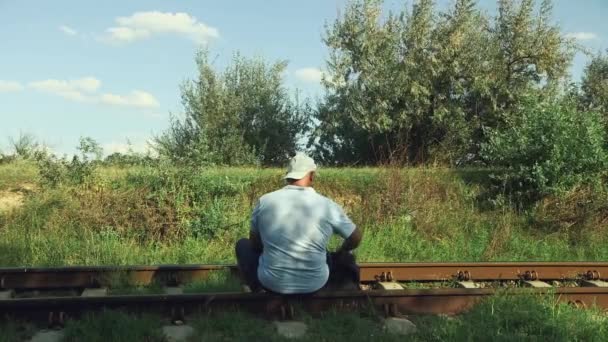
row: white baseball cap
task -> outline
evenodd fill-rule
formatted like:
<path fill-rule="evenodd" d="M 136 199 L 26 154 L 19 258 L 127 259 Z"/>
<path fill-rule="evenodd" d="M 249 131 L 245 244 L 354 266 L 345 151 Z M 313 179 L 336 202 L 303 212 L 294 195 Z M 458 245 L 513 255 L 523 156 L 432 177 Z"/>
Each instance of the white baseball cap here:
<path fill-rule="evenodd" d="M 294 157 L 290 159 L 286 176 L 283 178 L 288 179 L 293 179 L 298 180 L 304 178 L 309 172 L 316 171 L 317 167 L 313 159 L 307 156 L 306 154 L 298 152 Z"/>

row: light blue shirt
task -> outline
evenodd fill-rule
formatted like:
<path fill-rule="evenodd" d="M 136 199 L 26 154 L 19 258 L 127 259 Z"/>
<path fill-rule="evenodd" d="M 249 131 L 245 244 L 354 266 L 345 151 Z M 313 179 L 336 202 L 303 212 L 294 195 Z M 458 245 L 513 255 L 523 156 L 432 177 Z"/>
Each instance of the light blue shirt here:
<path fill-rule="evenodd" d="M 313 188 L 288 185 L 282 189 L 263 195 L 254 209 L 251 224 L 251 231 L 260 233 L 263 249 L 257 272 L 259 280 L 264 287 L 275 292 L 288 294 L 313 292 L 324 286 L 329 276 L 329 270 L 326 262 L 327 246 L 332 234 L 335 233 L 347 239 L 355 229 L 355 225 L 346 215 L 341 207 L 331 200 L 315 192 Z"/>

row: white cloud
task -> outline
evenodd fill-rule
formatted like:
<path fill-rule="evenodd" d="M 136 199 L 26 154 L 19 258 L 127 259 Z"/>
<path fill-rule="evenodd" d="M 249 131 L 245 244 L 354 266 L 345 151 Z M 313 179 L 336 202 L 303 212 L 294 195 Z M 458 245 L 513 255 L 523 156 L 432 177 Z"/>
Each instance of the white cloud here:
<path fill-rule="evenodd" d="M 70 27 L 65 25 L 61 25 L 59 28 L 60 32 L 61 31 L 65 34 L 71 36 L 75 36 L 79 33 L 76 30 Z"/>
<path fill-rule="evenodd" d="M 0 93 L 3 92 L 15 92 L 23 90 L 25 88 L 20 83 L 12 81 L 8 81 L 0 80 Z"/>
<path fill-rule="evenodd" d="M 302 81 L 306 82 L 315 83 L 320 83 L 324 73 L 319 69 L 318 68 L 308 67 L 309 68 L 304 68 L 296 70 L 295 72 L 295 76 Z"/>
<path fill-rule="evenodd" d="M 570 32 L 572 33 L 568 33 L 564 36 L 567 38 L 570 38 L 578 40 L 593 40 L 598 38 L 598 34 L 591 32 Z"/>
<path fill-rule="evenodd" d="M 160 106 L 159 102 L 154 96 L 147 92 L 138 90 L 133 90 L 130 94 L 124 95 L 119 95 L 108 93 L 101 95 L 100 102 L 104 104 L 120 106 L 126 106 L 142 108 L 156 108 Z"/>
<path fill-rule="evenodd" d="M 215 28 L 198 21 L 198 19 L 186 13 L 181 12 L 177 13 L 152 11 L 146 12 L 137 12 L 130 16 L 126 17 L 119 17 L 115 19 L 117 26 L 106 29 L 106 36 L 101 39 L 110 43 L 129 43 L 137 40 L 149 38 L 156 34 L 174 34 L 185 35 L 197 43 L 204 44 L 215 38 L 219 37 L 219 31 Z"/>
<path fill-rule="evenodd" d="M 140 39 L 147 38 L 151 35 L 149 31 L 138 29 L 131 28 L 127 27 L 114 27 L 107 30 L 108 34 L 108 41 L 113 42 L 129 42 L 134 41 Z"/>
<path fill-rule="evenodd" d="M 30 82 L 29 87 L 36 90 L 60 96 L 72 101 L 80 102 L 101 103 L 99 104 L 140 108 L 158 108 L 160 105 L 158 100 L 151 94 L 147 92 L 139 90 L 134 90 L 125 95 L 120 95 L 109 93 L 100 94 L 97 92 L 102 82 L 93 77 L 86 77 L 84 78 L 69 80 L 64 80 L 50 79 Z"/>
<path fill-rule="evenodd" d="M 101 86 L 101 81 L 93 77 L 87 77 L 83 78 L 70 80 L 62 80 L 52 79 L 30 82 L 28 87 L 44 92 L 49 93 L 63 97 L 67 99 L 79 102 L 83 102 L 91 100 L 90 94 L 95 92 Z"/>

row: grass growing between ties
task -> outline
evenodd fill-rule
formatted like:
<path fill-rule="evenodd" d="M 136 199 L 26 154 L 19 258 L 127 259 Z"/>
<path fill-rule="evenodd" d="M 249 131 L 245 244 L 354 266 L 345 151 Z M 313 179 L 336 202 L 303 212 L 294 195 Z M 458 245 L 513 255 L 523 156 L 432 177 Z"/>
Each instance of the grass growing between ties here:
<path fill-rule="evenodd" d="M 515 296 L 505 294 L 487 299 L 465 314 L 456 317 L 416 316 L 410 317 L 417 326 L 417 333 L 407 337 L 394 335 L 383 329 L 382 319 L 370 312 L 356 312 L 344 313 L 328 312 L 319 317 L 313 318 L 306 316 L 300 318 L 308 325 L 307 334 L 300 340 L 307 341 L 368 341 L 372 340 L 391 341 L 517 341 L 606 341 L 608 337 L 608 316 L 594 309 L 581 310 L 564 304 L 556 304 L 554 297 L 528 296 Z M 226 313 L 218 315 L 201 317 L 193 322 L 197 333 L 191 340 L 247 341 L 261 339 L 268 341 L 284 341 L 275 332 L 270 322 L 242 313 Z"/>
<path fill-rule="evenodd" d="M 151 315 L 142 315 L 140 316 L 130 315 L 117 311 L 106 311 L 106 312 L 94 314 L 89 314 L 77 321 L 70 321 L 66 326 L 63 342 L 78 342 L 76 341 L 101 342 L 111 341 L 120 342 L 144 341 L 151 342 L 162 342 L 166 341 L 161 329 L 162 323 L 161 318 Z"/>
<path fill-rule="evenodd" d="M 223 270 L 221 271 L 217 271 L 210 273 L 207 279 L 186 284 L 183 290 L 186 293 L 195 293 L 218 292 L 241 292 L 241 283 L 239 278 L 231 274 L 230 270 Z"/>
<path fill-rule="evenodd" d="M 466 313 L 455 317 L 415 316 L 409 317 L 417 325 L 417 332 L 408 336 L 395 335 L 385 330 L 380 316 L 371 311 L 349 312 L 327 312 L 319 317 L 301 315 L 299 319 L 308 325 L 307 333 L 300 341 L 350 341 L 354 342 L 375 340 L 386 341 L 401 341 L 405 340 L 425 342 L 438 341 L 606 341 L 608 337 L 608 316 L 594 309 L 579 309 L 563 304 L 556 304 L 553 297 L 532 295 L 515 296 L 503 294 L 485 300 Z M 66 341 L 163 341 L 160 327 L 167 323 L 155 316 L 131 316 L 118 312 L 109 311 L 104 313 L 87 315 L 83 320 L 71 322 L 66 328 Z M 290 341 L 279 336 L 271 322 L 243 312 L 226 312 L 189 318 L 187 323 L 196 330 L 188 341 Z"/>

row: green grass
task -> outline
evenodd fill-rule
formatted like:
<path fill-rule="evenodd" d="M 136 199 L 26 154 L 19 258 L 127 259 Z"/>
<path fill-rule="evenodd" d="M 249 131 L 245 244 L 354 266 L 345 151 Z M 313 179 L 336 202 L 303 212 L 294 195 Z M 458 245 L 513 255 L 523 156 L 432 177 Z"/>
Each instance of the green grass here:
<path fill-rule="evenodd" d="M 23 193 L 23 206 L 16 210 L 0 212 L 0 266 L 172 264 L 234 262 L 234 242 L 247 235 L 250 211 L 258 196 L 282 186 L 283 170 L 242 168 L 184 169 L 165 167 L 100 168 L 93 182 L 82 185 L 64 185 L 54 189 L 41 186 L 34 165 L 20 162 L 0 165 L 0 190 Z M 485 196 L 489 170 L 457 170 L 434 168 L 392 169 L 364 168 L 360 169 L 320 169 L 315 190 L 339 202 L 364 232 L 364 241 L 356 253 L 359 261 L 389 261 L 608 260 L 608 215 L 606 194 L 580 189 L 555 197 L 545 199 L 526 211 L 517 211 L 507 203 L 493 203 Z M 540 340 L 573 341 L 608 340 L 605 318 L 595 312 L 555 306 L 552 299 L 501 296 L 490 299 L 454 320 L 438 317 L 414 317 L 421 330 L 411 339 L 417 341 Z M 160 317 L 105 313 L 72 322 L 66 331 L 68 340 L 112 340 L 124 336 L 125 340 L 159 340 Z M 377 317 L 368 313 L 327 314 L 320 319 L 304 318 L 309 324 L 309 332 L 304 340 L 320 341 L 345 340 L 404 340 L 384 333 Z M 190 323 L 198 328 L 195 340 L 279 340 L 269 322 L 241 313 L 198 317 Z M 186 285 L 185 292 L 234 291 L 239 289 L 238 281 L 226 274 L 217 275 L 204 282 Z M 18 339 L 28 334 L 17 324 L 0 320 L 0 341 Z M 160 287 L 132 288 L 116 286 L 112 293 L 159 293 Z M 333 238 L 331 246 L 336 247 L 341 241 Z"/>
<path fill-rule="evenodd" d="M 96 183 L 80 186 L 64 186 L 54 189 L 41 187 L 29 194 L 20 210 L 0 214 L 0 266 L 190 263 L 234 262 L 233 245 L 239 238 L 247 235 L 250 211 L 255 200 L 264 193 L 282 186 L 282 170 L 237 168 L 198 170 L 147 167 L 119 168 L 100 168 Z M 373 168 L 357 169 L 321 169 L 315 189 L 339 202 L 364 232 L 364 241 L 356 253 L 359 261 L 403 261 L 606 260 L 608 256 L 608 221 L 605 209 L 586 212 L 578 209 L 585 198 L 573 200 L 566 208 L 567 199 L 551 199 L 526 212 L 518 212 L 506 205 L 489 207 L 482 201 L 486 174 L 483 170 L 417 169 L 394 170 Z M 38 179 L 28 163 L 0 165 L 0 184 L 36 183 Z M 338 239 L 334 239 L 332 246 L 338 246 Z"/>
<path fill-rule="evenodd" d="M 608 341 L 608 316 L 592 308 L 583 310 L 563 304 L 556 304 L 553 297 L 533 295 L 511 296 L 506 293 L 485 300 L 466 313 L 456 317 L 430 316 L 415 316 L 410 318 L 417 326 L 417 333 L 406 337 L 391 334 L 383 329 L 382 320 L 378 314 L 371 311 L 351 312 L 325 312 L 319 317 L 312 317 L 300 313 L 298 320 L 305 322 L 308 327 L 306 335 L 300 341 L 350 341 L 354 342 L 375 340 L 386 341 L 478 341 Z M 79 320 L 69 322 L 65 330 L 65 341 L 163 341 L 160 327 L 169 323 L 155 315 L 127 315 L 121 312 L 109 311 L 103 313 L 89 314 Z M 271 322 L 243 312 L 224 312 L 214 314 L 189 317 L 187 323 L 196 330 L 190 341 L 289 341 L 278 335 Z"/>
<path fill-rule="evenodd" d="M 469 312 L 455 319 L 448 319 L 444 317 L 422 317 L 417 320 L 418 325 L 422 327 L 414 340 L 427 341 L 604 341 L 608 340 L 608 318 L 606 314 L 594 309 L 581 310 L 564 304 L 556 304 L 552 297 L 524 296 L 512 296 L 504 294 L 493 297 L 476 306 Z"/>
<path fill-rule="evenodd" d="M 23 161 L 11 162 L 13 163 L 0 164 L 0 190 L 9 190 L 17 188 L 26 183 L 38 183 L 38 172 L 36 166 L 31 162 Z"/>
<path fill-rule="evenodd" d="M 128 315 L 122 312 L 116 311 L 106 311 L 106 312 L 94 314 L 87 314 L 79 320 L 69 321 L 65 328 L 64 342 L 78 342 L 82 341 L 93 342 L 104 342 L 108 341 L 119 342 L 146 341 L 147 342 L 162 342 L 166 341 L 162 332 L 161 327 L 163 322 L 159 317 L 152 315 Z"/>
<path fill-rule="evenodd" d="M 21 322 L 17 321 L 11 320 L 0 319 L 0 342 L 12 342 L 25 340 L 33 334 L 34 328 L 31 324 Z"/>
<path fill-rule="evenodd" d="M 195 293 L 218 292 L 242 292 L 240 280 L 232 275 L 227 269 L 226 271 L 217 271 L 209 274 L 208 278 L 202 281 L 192 282 L 185 285 L 184 289 L 184 293 Z"/>

